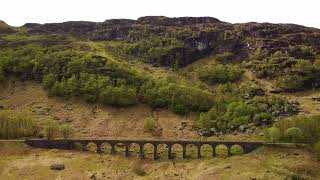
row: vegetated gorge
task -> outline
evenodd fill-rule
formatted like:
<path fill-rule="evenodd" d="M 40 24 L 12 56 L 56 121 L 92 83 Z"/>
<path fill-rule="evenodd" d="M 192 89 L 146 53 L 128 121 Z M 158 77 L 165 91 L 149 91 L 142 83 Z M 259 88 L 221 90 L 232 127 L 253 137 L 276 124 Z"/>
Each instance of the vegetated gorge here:
<path fill-rule="evenodd" d="M 19 142 L 0 142 L 0 179 L 242 179 L 320 179 L 320 29 L 291 24 L 251 23 L 232 24 L 210 17 L 187 17 L 171 18 L 160 16 L 146 16 L 136 20 L 124 19 L 113 19 L 102 22 L 73 21 L 61 23 L 38 24 L 28 23 L 20 27 L 13 27 L 0 20 L 0 140 L 33 138 L 54 139 L 138 139 L 177 140 L 256 141 L 270 143 L 289 143 L 304 144 L 299 146 L 293 144 L 271 147 L 262 147 L 248 154 L 242 154 L 243 149 L 237 146 L 230 149 L 232 157 L 224 158 L 228 153 L 225 146 L 219 146 L 215 149 L 217 157 L 212 158 L 212 147 L 201 147 L 202 159 L 197 159 L 197 147 L 187 146 L 187 159 L 181 159 L 182 147 L 174 145 L 172 148 L 174 159 L 167 159 L 168 148 L 164 146 L 158 146 L 160 160 L 152 161 L 153 153 L 151 144 L 144 146 L 146 156 L 144 160 L 138 160 L 139 147 L 132 146 L 129 158 L 124 157 L 124 146 L 117 145 L 117 155 L 110 155 L 108 147 L 104 149 L 106 153 L 98 156 L 94 143 L 84 147 L 76 147 L 89 151 L 36 149 Z"/>

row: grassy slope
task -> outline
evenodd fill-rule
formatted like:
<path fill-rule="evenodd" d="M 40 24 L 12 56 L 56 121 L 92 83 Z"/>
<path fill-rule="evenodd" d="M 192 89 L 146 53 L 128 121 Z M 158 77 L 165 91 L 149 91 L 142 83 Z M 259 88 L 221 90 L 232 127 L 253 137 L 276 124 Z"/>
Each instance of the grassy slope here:
<path fill-rule="evenodd" d="M 194 159 L 186 160 L 178 159 L 171 161 L 164 159 L 157 161 L 147 159 L 142 161 L 135 157 L 126 158 L 119 154 L 115 156 L 107 154 L 102 156 L 89 152 L 85 153 L 73 151 L 49 150 L 31 149 L 21 144 L 1 144 L 0 155 L 0 179 L 17 179 L 22 176 L 25 179 L 89 179 L 94 176 L 98 179 L 233 179 L 237 180 L 250 179 L 282 179 L 289 177 L 293 174 L 298 174 L 302 175 L 307 179 L 316 179 L 320 178 L 320 172 L 318 168 L 320 164 L 311 154 L 304 150 L 286 149 L 277 149 L 263 148 L 250 154 L 228 158 L 203 159 L 199 160 Z M 65 163 L 66 169 L 58 172 L 50 170 L 48 166 L 55 163 Z M 146 173 L 144 176 L 137 175 L 137 169 Z"/>
<path fill-rule="evenodd" d="M 38 84 L 33 82 L 22 82 L 16 81 L 15 83 L 11 82 L 2 91 L 0 95 L 0 104 L 9 110 L 28 110 L 32 111 L 40 122 L 45 119 L 50 118 L 57 120 L 61 123 L 68 123 L 75 127 L 76 131 L 76 137 L 89 138 L 117 137 L 124 138 L 152 138 L 175 139 L 200 139 L 195 128 L 198 117 L 198 113 L 193 113 L 187 116 L 179 116 L 168 110 L 160 109 L 153 111 L 148 107 L 144 105 L 139 105 L 128 108 L 114 108 L 97 104 L 88 104 L 76 98 L 67 100 L 47 96 L 47 92 Z M 143 124 L 144 118 L 152 116 L 158 121 L 158 127 L 162 129 L 162 136 L 154 136 L 150 133 L 144 132 Z M 256 134 L 249 135 L 245 134 L 239 134 L 237 135 L 228 135 L 217 137 L 211 137 L 208 139 L 249 140 L 256 140 L 262 138 Z M 186 127 L 182 128 L 182 121 L 187 123 Z M 93 107 L 97 110 L 92 111 Z"/>

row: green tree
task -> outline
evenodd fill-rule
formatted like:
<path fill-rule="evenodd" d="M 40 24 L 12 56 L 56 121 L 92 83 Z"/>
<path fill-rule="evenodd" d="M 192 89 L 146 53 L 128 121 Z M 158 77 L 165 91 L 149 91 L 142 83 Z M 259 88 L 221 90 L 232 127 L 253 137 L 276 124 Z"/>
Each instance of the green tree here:
<path fill-rule="evenodd" d="M 144 129 L 148 131 L 152 131 L 156 130 L 156 123 L 155 119 L 151 117 L 148 117 L 144 119 Z"/>
<path fill-rule="evenodd" d="M 74 128 L 73 130 L 72 126 L 65 124 L 61 126 L 60 127 L 60 132 L 62 135 L 64 139 L 68 139 L 73 135 L 74 131 Z"/>
<path fill-rule="evenodd" d="M 57 121 L 51 120 L 47 120 L 44 125 L 44 134 L 47 139 L 52 139 L 58 136 L 59 134 L 59 125 Z"/>
<path fill-rule="evenodd" d="M 273 127 L 269 128 L 265 131 L 265 136 L 267 141 L 270 142 L 274 143 L 279 141 L 281 137 L 281 133 L 279 128 Z"/>
<path fill-rule="evenodd" d="M 288 128 L 285 132 L 285 138 L 290 142 L 294 142 L 294 143 L 298 142 L 302 140 L 303 133 L 302 132 L 299 128 L 295 127 L 290 127 L 292 128 Z"/>

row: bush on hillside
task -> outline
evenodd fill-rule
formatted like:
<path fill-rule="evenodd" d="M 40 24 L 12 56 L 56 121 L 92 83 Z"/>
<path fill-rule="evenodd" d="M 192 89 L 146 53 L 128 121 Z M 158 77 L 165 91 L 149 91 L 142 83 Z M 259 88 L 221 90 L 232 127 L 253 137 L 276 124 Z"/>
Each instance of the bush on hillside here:
<path fill-rule="evenodd" d="M 281 133 L 279 128 L 273 127 L 266 129 L 264 135 L 265 133 L 265 137 L 268 142 L 270 142 L 274 143 L 279 141 L 281 137 Z"/>
<path fill-rule="evenodd" d="M 281 132 L 281 136 L 280 141 L 288 142 L 292 141 L 304 143 L 310 143 L 310 144 L 318 142 L 320 139 L 320 118 L 319 114 L 314 116 L 296 116 L 283 119 L 282 119 L 274 124 L 274 126 L 278 128 Z"/>
<path fill-rule="evenodd" d="M 199 72 L 199 78 L 204 81 L 210 83 L 208 84 L 225 83 L 230 82 L 234 82 L 242 78 L 243 71 L 239 66 L 235 65 L 231 65 L 227 64 L 227 65 L 220 64 L 212 66 L 211 64 L 210 66 L 208 65 L 202 68 Z"/>
<path fill-rule="evenodd" d="M 62 135 L 64 139 L 68 139 L 73 135 L 74 131 L 74 128 L 73 130 L 72 126 L 65 124 L 63 126 L 62 124 L 59 128 L 60 132 Z"/>
<path fill-rule="evenodd" d="M 8 110 L 4 110 L 0 111 L 0 139 L 9 139 L 25 137 L 30 137 L 35 136 L 38 132 L 38 128 L 34 117 L 30 113 L 25 111 L 21 112 Z"/>
<path fill-rule="evenodd" d="M 299 128 L 295 127 L 290 127 L 292 128 L 288 128 L 285 132 L 285 138 L 286 138 L 288 142 L 292 142 L 294 143 L 299 142 L 302 138 L 302 132 Z"/>
<path fill-rule="evenodd" d="M 149 81 L 140 88 L 139 95 L 142 102 L 146 103 L 155 108 L 162 107 L 167 107 L 173 109 L 178 106 L 179 108 L 183 107 L 184 114 L 188 111 L 202 111 L 210 109 L 213 104 L 213 95 L 211 92 L 194 87 L 187 86 L 176 83 L 169 83 L 166 81 L 159 80 L 158 82 L 153 81 Z"/>
<path fill-rule="evenodd" d="M 248 95 L 252 91 L 246 86 L 239 86 L 235 84 L 226 83 L 228 84 L 220 85 L 216 88 L 215 96 L 212 108 L 206 113 L 203 113 L 200 115 L 198 124 L 201 129 L 207 129 L 214 128 L 219 131 L 225 132 L 235 130 L 242 125 L 247 125 L 253 123 L 258 126 L 261 125 L 271 125 L 276 117 L 287 115 L 291 115 L 296 113 L 296 108 L 292 105 L 285 99 L 279 96 L 259 96 L 264 94 L 260 92 Z"/>
<path fill-rule="evenodd" d="M 17 47 L 16 51 L 10 50 L 5 50 L 0 52 L 0 66 L 4 67 L 4 72 L 27 79 L 42 80 L 44 87 L 49 90 L 49 95 L 67 97 L 78 96 L 89 102 L 99 102 L 114 106 L 127 106 L 136 104 L 138 101 L 143 102 L 153 107 L 163 107 L 171 109 L 177 113 L 185 114 L 191 111 L 203 111 L 211 108 L 213 100 L 213 94 L 207 90 L 203 90 L 197 87 L 190 87 L 183 85 L 179 81 L 172 83 L 163 80 L 153 79 L 135 68 L 124 63 L 91 54 L 86 54 L 80 51 L 70 51 L 66 49 L 61 49 L 57 46 L 43 48 L 39 45 L 35 44 L 29 44 L 22 47 Z M 148 54 L 149 50 L 153 52 L 149 55 L 156 58 L 165 54 L 176 46 L 180 46 L 176 40 L 168 37 L 164 39 L 155 37 L 145 41 L 150 41 L 149 44 L 139 43 L 134 45 Z M 148 46 L 154 44 L 161 44 L 161 46 Z M 160 48 L 155 50 L 154 47 Z"/>
<path fill-rule="evenodd" d="M 104 90 L 101 93 L 99 97 L 99 100 L 103 103 L 107 105 L 117 106 L 119 107 L 124 106 L 128 106 L 132 105 L 137 104 L 137 98 L 136 91 L 133 89 L 131 89 L 123 87 L 109 87 Z"/>
<path fill-rule="evenodd" d="M 151 117 L 148 117 L 144 119 L 144 129 L 151 132 L 151 131 L 155 131 L 156 129 L 156 123 L 155 119 Z"/>
<path fill-rule="evenodd" d="M 59 129 L 59 125 L 57 121 L 51 120 L 47 120 L 46 122 L 45 120 L 44 128 L 44 132 L 43 132 L 45 137 L 50 140 L 51 139 L 58 137 L 60 134 Z"/>

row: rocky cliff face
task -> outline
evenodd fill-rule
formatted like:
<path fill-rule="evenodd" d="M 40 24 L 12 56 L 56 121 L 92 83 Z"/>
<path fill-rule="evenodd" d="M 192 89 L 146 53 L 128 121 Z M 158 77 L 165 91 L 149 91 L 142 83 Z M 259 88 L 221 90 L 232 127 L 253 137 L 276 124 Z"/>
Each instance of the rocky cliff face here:
<path fill-rule="evenodd" d="M 59 34 L 70 34 L 77 38 L 82 39 L 96 41 L 121 40 L 130 43 L 135 43 L 147 38 L 154 37 L 167 37 L 174 38 L 185 45 L 178 48 L 174 48 L 166 54 L 162 56 L 161 61 L 156 63 L 160 65 L 171 66 L 178 55 L 182 59 L 180 65 L 184 66 L 210 53 L 232 52 L 238 60 L 243 60 L 247 58 L 249 53 L 259 48 L 270 54 L 278 50 L 284 50 L 291 45 L 302 44 L 310 46 L 320 52 L 320 30 L 292 24 L 249 23 L 239 24 L 230 24 L 211 17 L 188 17 L 170 18 L 162 16 L 148 16 L 142 17 L 137 20 L 125 19 L 112 19 L 101 22 L 71 21 L 69 22 L 44 24 L 26 24 L 23 26 L 28 28 L 30 33 L 43 34 L 48 34 L 52 33 Z"/>

